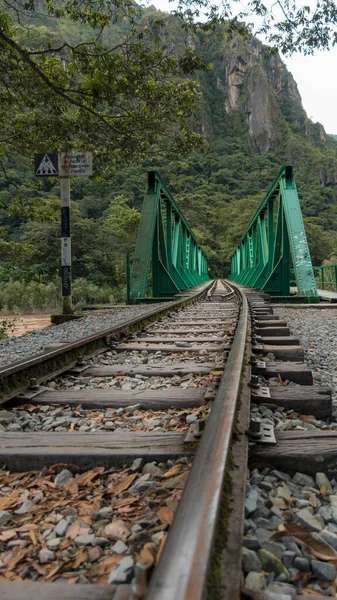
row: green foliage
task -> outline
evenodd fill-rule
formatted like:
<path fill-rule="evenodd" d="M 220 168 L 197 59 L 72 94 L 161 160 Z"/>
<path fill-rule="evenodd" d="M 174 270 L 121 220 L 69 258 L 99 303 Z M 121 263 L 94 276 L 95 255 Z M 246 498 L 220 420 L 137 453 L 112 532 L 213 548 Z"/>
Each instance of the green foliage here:
<path fill-rule="evenodd" d="M 33 0 L 23 6 L 16 0 L 10 4 L 0 0 L 0 63 L 1 67 L 0 122 L 1 131 L 0 156 L 8 149 L 15 149 L 22 154 L 30 155 L 47 149 L 85 149 L 94 151 L 96 172 L 113 171 L 118 164 L 141 159 L 152 153 L 154 148 L 170 157 L 203 144 L 203 138 L 190 127 L 190 117 L 199 104 L 199 83 L 186 76 L 206 67 L 192 47 L 184 45 L 184 32 L 177 25 L 178 41 L 174 48 L 166 46 L 164 25 L 167 18 L 163 13 L 147 11 L 133 3 L 121 0 L 93 3 L 89 0 L 74 0 L 57 3 L 49 1 L 44 3 L 42 12 L 35 10 Z"/>
<path fill-rule="evenodd" d="M 11 279 L 6 283 L 2 284 L 0 290 L 0 310 L 3 312 L 17 313 L 39 311 L 58 311 L 62 305 L 61 290 L 61 282 L 59 278 L 55 278 L 54 280 L 47 283 L 33 281 L 27 282 Z M 72 295 L 74 305 L 79 305 L 118 302 L 125 296 L 125 290 L 122 288 L 112 288 L 107 285 L 99 286 L 83 278 L 78 278 L 73 282 Z M 0 335 L 6 332 L 1 329 L 11 330 L 12 322 L 0 323 Z"/>

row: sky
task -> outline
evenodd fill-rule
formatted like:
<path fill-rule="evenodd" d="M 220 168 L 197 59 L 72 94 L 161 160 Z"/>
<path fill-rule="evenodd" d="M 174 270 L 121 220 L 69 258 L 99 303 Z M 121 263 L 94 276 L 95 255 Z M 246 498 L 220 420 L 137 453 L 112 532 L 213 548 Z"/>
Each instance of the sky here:
<path fill-rule="evenodd" d="M 327 133 L 333 134 L 337 134 L 337 79 L 336 75 L 337 57 L 337 46 L 329 51 L 316 51 L 313 55 L 307 56 L 297 53 L 290 57 L 281 56 L 288 69 L 292 74 L 297 84 L 302 100 L 303 106 L 309 118 L 315 122 L 320 122 L 324 127 Z M 168 0 L 152 0 L 147 3 L 154 5 L 158 9 L 169 12 L 174 8 L 175 3 Z"/>

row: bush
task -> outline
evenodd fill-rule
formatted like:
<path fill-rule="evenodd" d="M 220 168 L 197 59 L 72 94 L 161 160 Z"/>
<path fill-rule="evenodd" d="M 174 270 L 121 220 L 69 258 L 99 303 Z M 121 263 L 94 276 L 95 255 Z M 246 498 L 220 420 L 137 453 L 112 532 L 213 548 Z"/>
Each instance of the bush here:
<path fill-rule="evenodd" d="M 14 313 L 41 311 L 55 312 L 60 311 L 62 306 L 61 282 L 58 278 L 46 284 L 33 281 L 27 283 L 10 279 L 7 283 L 3 283 L 0 288 L 0 311 Z M 73 305 L 80 304 L 101 304 L 119 302 L 125 300 L 125 291 L 121 288 L 114 289 L 106 285 L 101 287 L 83 278 L 79 278 L 73 282 L 72 291 Z"/>

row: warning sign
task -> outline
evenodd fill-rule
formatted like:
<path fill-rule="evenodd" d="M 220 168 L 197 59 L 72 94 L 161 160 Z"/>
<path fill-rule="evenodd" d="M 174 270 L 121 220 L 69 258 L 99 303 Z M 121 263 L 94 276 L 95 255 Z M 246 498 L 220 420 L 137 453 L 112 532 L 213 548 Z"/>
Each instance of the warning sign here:
<path fill-rule="evenodd" d="M 59 176 L 77 177 L 78 176 L 89 176 L 93 174 L 92 165 L 92 152 L 61 152 L 59 155 Z"/>
<path fill-rule="evenodd" d="M 58 153 L 54 152 L 49 153 L 43 153 L 35 154 L 35 176 L 56 176 L 59 174 L 58 157 Z"/>
<path fill-rule="evenodd" d="M 92 161 L 92 152 L 50 152 L 44 153 L 35 154 L 35 176 L 53 176 L 68 177 L 89 176 L 93 174 Z"/>

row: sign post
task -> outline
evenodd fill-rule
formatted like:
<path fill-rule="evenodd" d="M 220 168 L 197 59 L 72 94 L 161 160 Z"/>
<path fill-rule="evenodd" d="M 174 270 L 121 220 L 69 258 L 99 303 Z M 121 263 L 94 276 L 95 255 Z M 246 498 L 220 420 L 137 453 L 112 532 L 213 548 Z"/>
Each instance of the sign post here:
<path fill-rule="evenodd" d="M 60 180 L 61 216 L 61 268 L 62 290 L 62 310 L 63 314 L 72 314 L 71 282 L 71 247 L 70 224 L 70 177 L 61 177 Z"/>
<path fill-rule="evenodd" d="M 35 175 L 40 177 L 45 176 L 53 177 L 60 176 L 61 223 L 61 266 L 62 288 L 62 310 L 64 315 L 72 314 L 71 281 L 71 246 L 70 223 L 70 177 L 89 176 L 93 174 L 92 165 L 92 153 L 88 152 L 52 152 L 46 153 L 35 154 Z"/>

